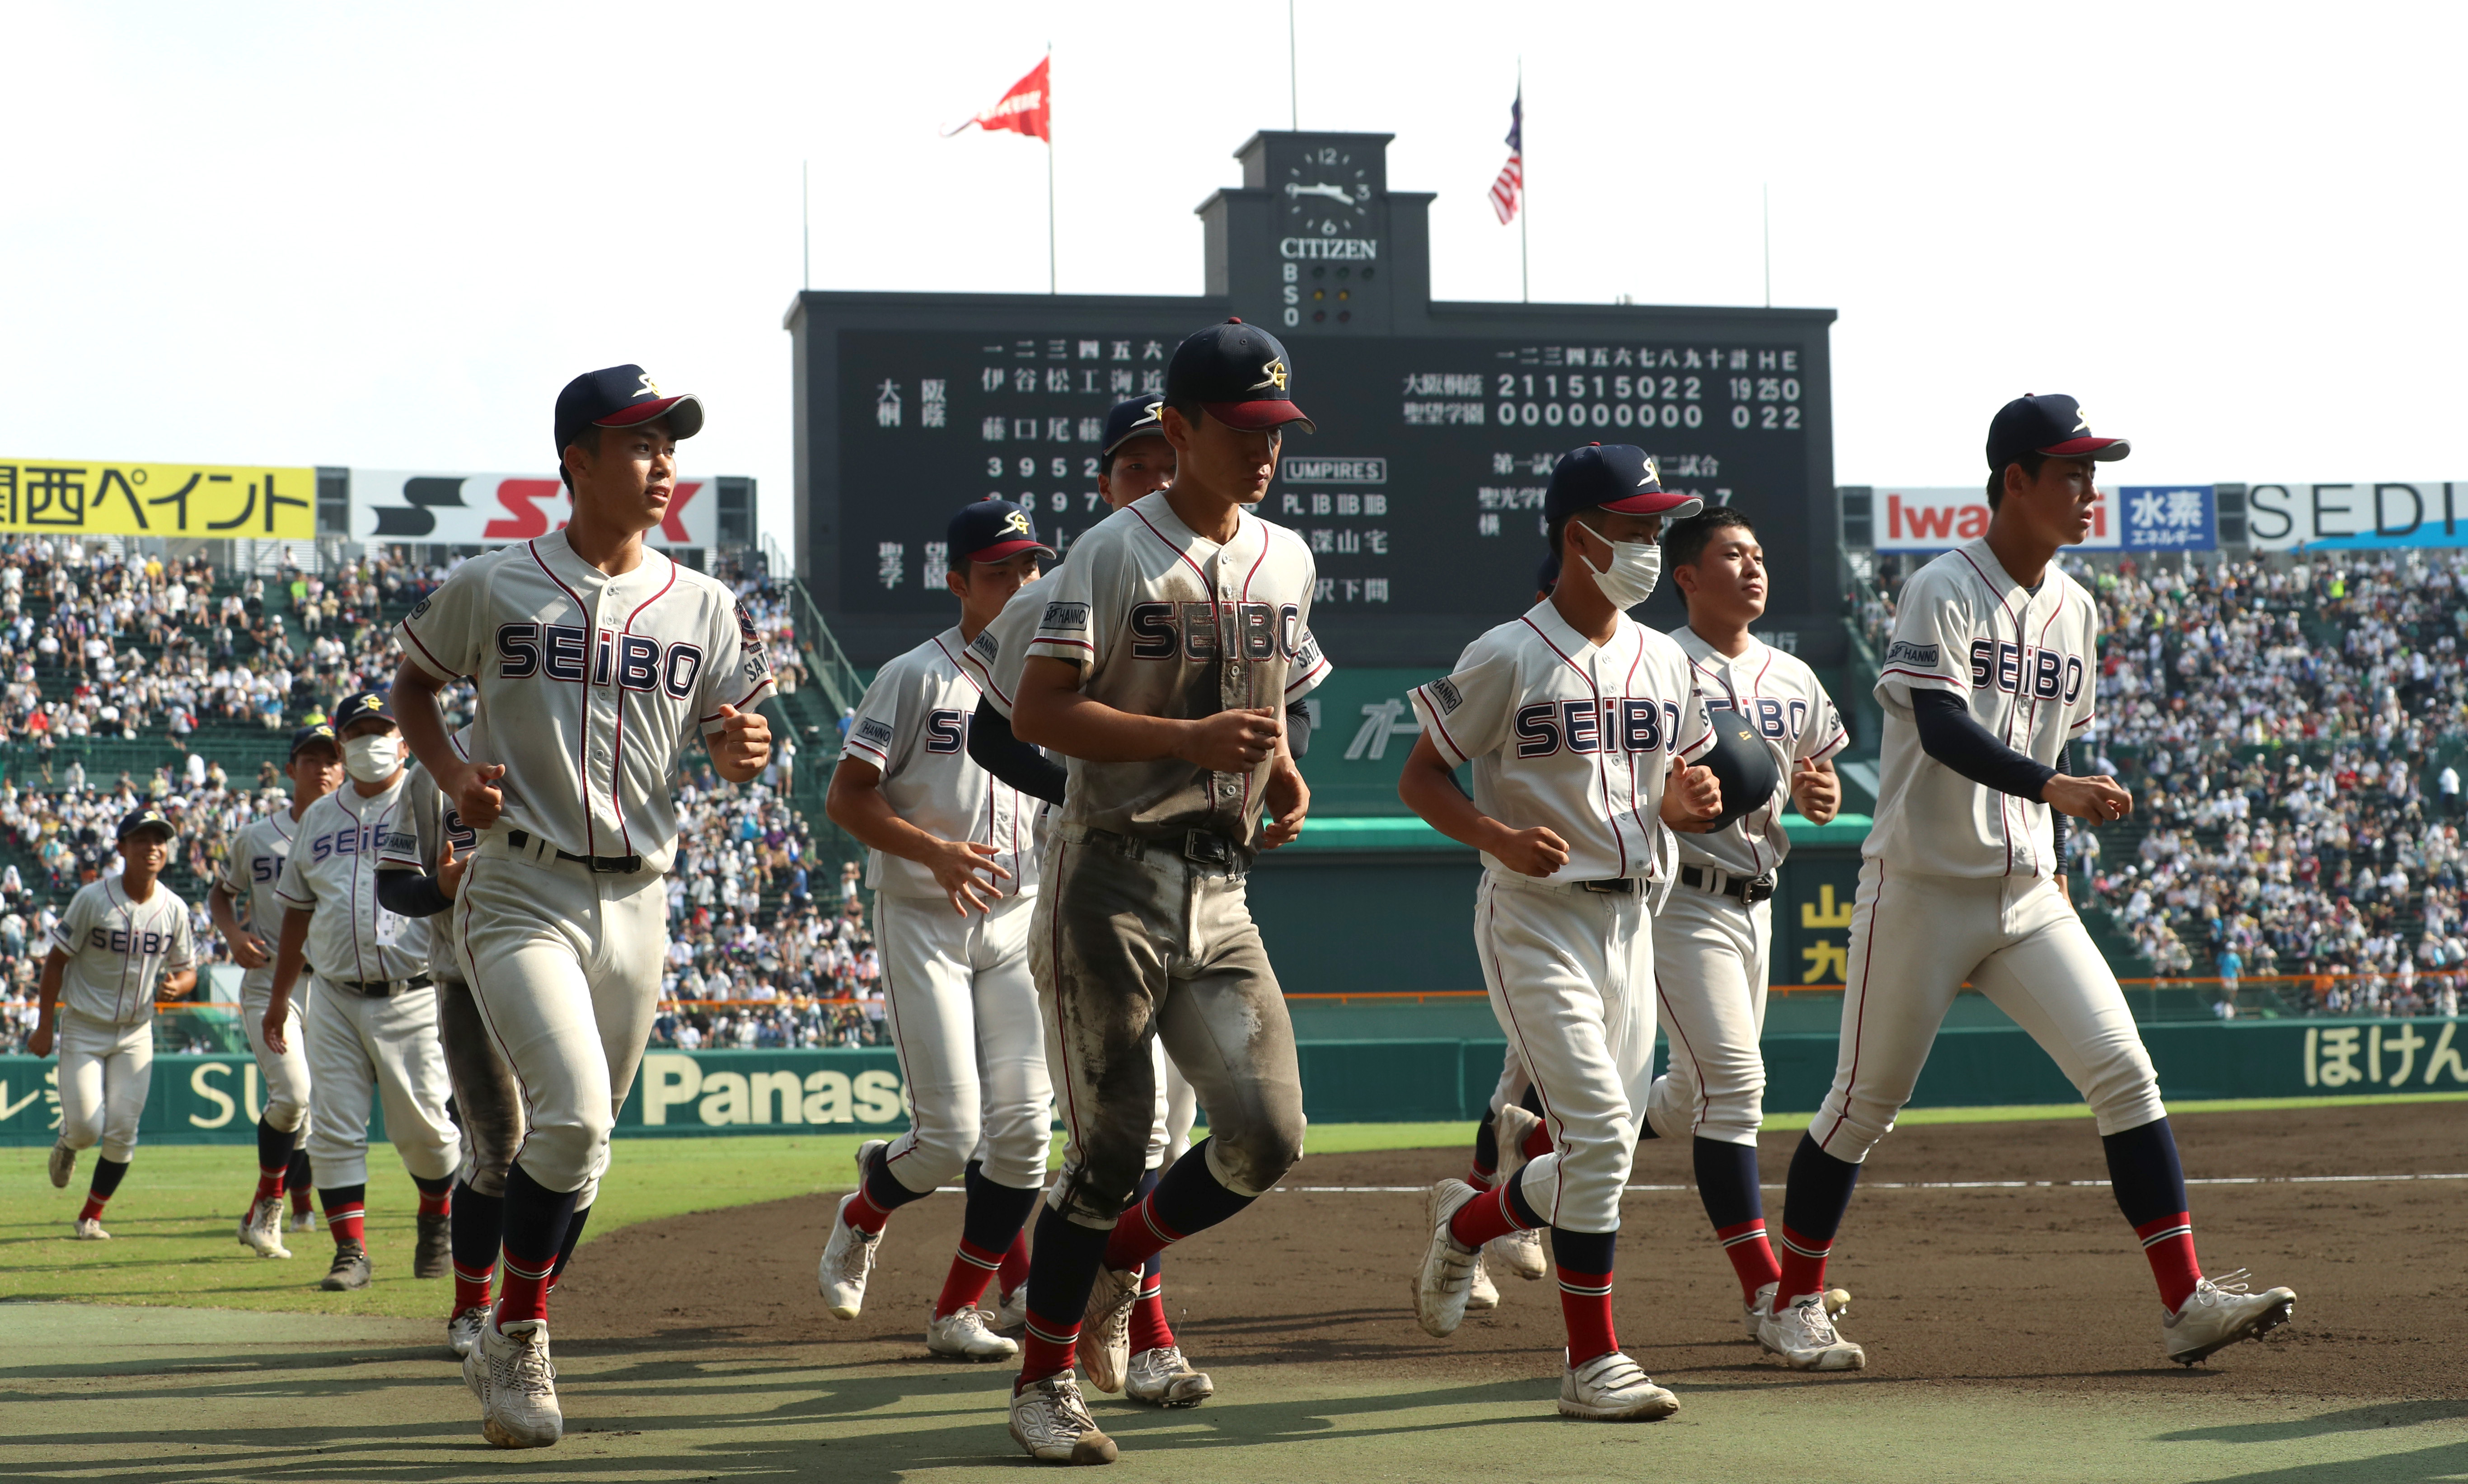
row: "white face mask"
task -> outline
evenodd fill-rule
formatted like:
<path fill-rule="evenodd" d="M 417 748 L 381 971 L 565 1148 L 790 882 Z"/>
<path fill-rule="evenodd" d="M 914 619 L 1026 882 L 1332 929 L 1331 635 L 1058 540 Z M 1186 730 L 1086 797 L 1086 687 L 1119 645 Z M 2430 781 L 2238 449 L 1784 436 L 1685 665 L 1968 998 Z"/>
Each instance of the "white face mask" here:
<path fill-rule="evenodd" d="M 1658 582 L 1660 553 L 1658 542 L 1613 542 L 1587 527 L 1587 534 L 1611 547 L 1612 555 L 1609 570 L 1596 568 L 1588 556 L 1581 558 L 1599 590 L 1617 607 L 1624 610 L 1645 602 Z"/>
<path fill-rule="evenodd" d="M 390 779 L 400 768 L 400 738 L 393 733 L 354 737 L 342 742 L 346 772 L 355 781 L 368 784 L 378 784 Z"/>

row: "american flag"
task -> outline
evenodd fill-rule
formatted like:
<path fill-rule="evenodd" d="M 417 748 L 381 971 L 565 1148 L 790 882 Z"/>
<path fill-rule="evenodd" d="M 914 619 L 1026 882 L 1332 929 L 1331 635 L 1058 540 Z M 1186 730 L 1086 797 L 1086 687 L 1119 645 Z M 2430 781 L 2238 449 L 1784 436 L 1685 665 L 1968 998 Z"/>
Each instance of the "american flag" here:
<path fill-rule="evenodd" d="M 1505 139 L 1511 153 L 1490 191 L 1490 196 L 1499 222 L 1504 225 L 1514 219 L 1521 201 L 1522 188 L 1521 145 L 1521 84 L 1512 104 L 1512 126 Z"/>

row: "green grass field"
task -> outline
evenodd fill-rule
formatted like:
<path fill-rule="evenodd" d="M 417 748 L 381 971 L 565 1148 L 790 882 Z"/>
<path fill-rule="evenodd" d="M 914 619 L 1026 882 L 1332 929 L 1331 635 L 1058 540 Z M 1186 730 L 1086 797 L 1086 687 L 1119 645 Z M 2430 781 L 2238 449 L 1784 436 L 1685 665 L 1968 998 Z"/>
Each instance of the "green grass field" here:
<path fill-rule="evenodd" d="M 66 1236 L 93 1164 L 88 1153 L 66 1192 L 49 1186 L 42 1148 L 0 1149 L 0 1299 L 188 1307 L 426 1318 L 447 1303 L 446 1281 L 410 1277 L 416 1191 L 388 1149 L 373 1151 L 366 1222 L 376 1282 L 356 1293 L 327 1293 L 314 1288 L 331 1252 L 325 1233 L 293 1237 L 291 1261 L 261 1259 L 236 1242 L 236 1223 L 254 1178 L 253 1151 L 244 1146 L 143 1146 L 103 1221 L 114 1241 L 78 1244 Z M 586 1230 L 594 1238 L 630 1223 L 850 1187 L 857 1135 L 621 1139 L 611 1173 Z M 1322 1154 L 1398 1149 L 1468 1147 L 1475 1130 L 1472 1123 L 1320 1125 L 1310 1130 L 1308 1150 Z M 1907 1110 L 1902 1122 L 1914 1125 L 2088 1117 L 2080 1105 Z M 2334 1106 L 2399 1100 L 2385 1096 L 2181 1104 L 2176 1113 Z M 1804 1129 L 1809 1114 L 1769 1116 L 1768 1129 Z M 2468 1094 L 2431 1094 L 2421 1101 L 2462 1101 Z"/>

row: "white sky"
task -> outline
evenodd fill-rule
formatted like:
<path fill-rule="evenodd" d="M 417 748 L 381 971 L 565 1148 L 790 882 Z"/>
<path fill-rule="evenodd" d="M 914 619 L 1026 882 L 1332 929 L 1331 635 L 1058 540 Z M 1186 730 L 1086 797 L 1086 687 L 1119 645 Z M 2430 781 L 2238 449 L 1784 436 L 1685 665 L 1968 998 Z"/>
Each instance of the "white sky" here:
<path fill-rule="evenodd" d="M 789 342 L 779 322 L 800 279 L 798 162 L 812 159 L 814 287 L 1038 292 L 1046 285 L 1044 146 L 1011 135 L 941 137 L 1053 49 L 1063 290 L 1198 293 L 1200 200 L 1238 178 L 1232 148 L 1291 117 L 1283 9 L 963 3 L 861 6 L 10 6 L 10 189 L 0 193 L 0 454 L 546 471 L 554 393 L 576 371 L 631 359 L 710 404 L 688 471 L 758 476 L 767 528 L 786 537 L 790 511 Z M 2456 477 L 2462 329 L 2458 7 L 1375 5 L 1299 0 L 1301 126 L 1393 132 L 1391 186 L 1433 192 L 1434 290 L 1443 300 L 1517 297 L 1517 236 L 1486 205 L 1522 53 L 1536 300 L 1751 305 L 1762 301 L 1759 186 L 1771 183 L 1773 302 L 1835 308 L 1837 475 L 1843 483 L 1969 484 L 1993 408 L 2022 390 L 2073 392 L 2100 432 L 2134 438 L 2133 482 Z"/>

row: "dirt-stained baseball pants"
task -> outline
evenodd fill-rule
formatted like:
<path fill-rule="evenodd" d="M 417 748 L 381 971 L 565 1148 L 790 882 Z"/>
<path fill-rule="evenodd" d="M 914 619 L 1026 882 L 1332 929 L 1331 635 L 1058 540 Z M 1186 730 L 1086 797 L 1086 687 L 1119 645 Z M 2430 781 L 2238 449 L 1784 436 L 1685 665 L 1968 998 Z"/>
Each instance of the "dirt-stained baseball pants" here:
<path fill-rule="evenodd" d="M 989 912 L 960 916 L 946 898 L 901 897 L 887 892 L 877 895 L 875 932 L 881 958 L 887 1016 L 912 1109 L 910 1129 L 892 1143 L 886 1156 L 889 1173 L 908 1190 L 925 1194 L 957 1179 L 973 1157 L 987 1178 L 1014 1190 L 1034 1190 L 1043 1182 L 1050 1138 L 1050 1087 L 1037 993 L 1031 979 L 1027 948 L 1036 895 L 1000 898 Z"/>
<path fill-rule="evenodd" d="M 1486 872 L 1477 890 L 1474 927 L 1477 953 L 1496 1016 L 1509 1040 L 1511 1055 L 1531 1073 L 1554 1151 L 1525 1164 L 1520 1185 L 1525 1199 L 1554 1226 L 1582 1234 L 1618 1231 L 1619 1205 L 1638 1137 L 1637 1112 L 1649 1089 L 1656 1022 L 1652 998 L 1654 927 L 1643 892 L 1613 894 Z"/>
<path fill-rule="evenodd" d="M 507 1168 L 521 1141 L 522 1120 L 518 1090 L 512 1071 L 490 1041 L 477 1001 L 466 981 L 441 974 L 437 982 L 438 1028 L 461 1135 L 460 1179 L 483 1196 L 502 1197 Z"/>
<path fill-rule="evenodd" d="M 2102 1136 L 2139 1127 L 2165 1116 L 2154 1071 L 2116 980 L 2056 883 L 2046 879 L 1935 877 L 1904 872 L 1872 858 L 1862 863 L 1850 928 L 1849 968 L 1836 1079 L 1808 1134 L 1835 1158 L 1859 1164 L 1885 1134 L 1910 1095 L 1947 1011 L 1966 979 L 2034 1038 L 2086 1098 Z"/>
<path fill-rule="evenodd" d="M 368 1125 L 373 1091 L 382 1101 L 387 1136 L 411 1176 L 434 1180 L 451 1174 L 456 1168 L 459 1133 L 444 1108 L 449 1089 L 437 1032 L 437 994 L 433 986 L 372 998 L 319 977 L 314 981 L 315 1012 L 305 1022 L 311 1108 L 307 1145 L 314 1185 L 323 1190 L 367 1183 Z"/>
<path fill-rule="evenodd" d="M 1300 1156 L 1305 1129 L 1296 1050 L 1284 999 L 1248 909 L 1242 869 L 1184 859 L 1182 838 L 1144 840 L 1063 826 L 1050 850 L 1031 932 L 1031 951 L 1051 1049 L 1049 1065 L 1068 1136 L 1065 1164 L 1048 1201 L 1083 1226 L 1109 1226 L 1130 1202 L 1158 1125 L 1158 1083 L 1150 1039 L 1159 1038 L 1210 1114 L 1209 1173 L 1241 1197 L 1263 1195 Z"/>
<path fill-rule="evenodd" d="M 1652 1130 L 1663 1138 L 1700 1138 L 1753 1147 L 1761 1125 L 1765 1070 L 1759 1044 L 1767 1002 L 1771 902 L 1745 906 L 1733 898 L 1678 884 L 1654 920 L 1654 950 L 1657 1016 L 1668 1050 L 1668 1072 L 1655 1080 L 1642 1110 Z"/>
<path fill-rule="evenodd" d="M 288 1004 L 286 1030 L 286 1050 L 275 1054 L 265 1042 L 263 1023 L 270 996 L 270 984 L 251 992 L 244 982 L 241 994 L 241 1021 L 263 1084 L 263 1121 L 278 1130 L 298 1133 L 308 1111 L 311 1081 L 306 1048 L 306 1001 L 313 992 L 313 974 L 303 973 L 295 983 L 295 991 Z"/>
<path fill-rule="evenodd" d="M 153 1026 L 151 1016 L 129 1025 L 91 1017 L 63 1004 L 56 1018 L 56 1049 L 58 1059 L 57 1083 L 61 1118 L 58 1142 L 75 1151 L 100 1146 L 100 1157 L 126 1164 L 138 1143 L 142 1114 L 149 1093 Z"/>
<path fill-rule="evenodd" d="M 638 1071 L 654 1016 L 667 946 L 664 879 L 659 873 L 596 874 L 584 863 L 559 860 L 547 843 L 535 839 L 523 853 L 511 850 L 502 833 L 486 836 L 467 872 L 451 919 L 456 954 L 473 990 L 489 1037 L 515 1078 L 527 1129 L 515 1156 L 531 1178 L 551 1192 L 583 1192 L 577 1205 L 587 1204 L 607 1161 L 615 1116 Z"/>

